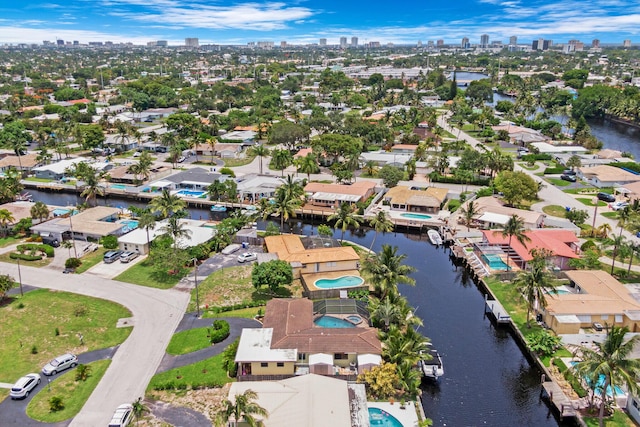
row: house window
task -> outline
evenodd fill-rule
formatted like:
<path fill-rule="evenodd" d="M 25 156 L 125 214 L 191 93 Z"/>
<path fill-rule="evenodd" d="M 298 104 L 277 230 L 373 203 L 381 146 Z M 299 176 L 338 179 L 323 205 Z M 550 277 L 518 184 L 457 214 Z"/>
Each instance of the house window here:
<path fill-rule="evenodd" d="M 334 359 L 337 360 L 346 360 L 348 359 L 348 355 L 345 353 L 335 353 L 334 355 Z"/>
<path fill-rule="evenodd" d="M 277 362 L 277 367 L 284 367 L 284 362 Z"/>
<path fill-rule="evenodd" d="M 261 364 L 260 364 L 262 368 L 267 368 L 269 364 L 267 363 L 269 362 L 261 362 Z"/>
<path fill-rule="evenodd" d="M 298 359 L 299 361 L 303 361 L 306 360 L 306 354 L 304 353 L 298 353 Z"/>
<path fill-rule="evenodd" d="M 328 262 L 326 263 L 327 267 L 333 267 L 337 266 L 337 262 Z"/>
<path fill-rule="evenodd" d="M 601 315 L 601 320 L 604 321 L 608 320 L 609 316 L 607 315 Z"/>
<path fill-rule="evenodd" d="M 623 321 L 623 316 L 621 315 L 615 315 L 615 322 L 618 323 L 622 323 Z"/>

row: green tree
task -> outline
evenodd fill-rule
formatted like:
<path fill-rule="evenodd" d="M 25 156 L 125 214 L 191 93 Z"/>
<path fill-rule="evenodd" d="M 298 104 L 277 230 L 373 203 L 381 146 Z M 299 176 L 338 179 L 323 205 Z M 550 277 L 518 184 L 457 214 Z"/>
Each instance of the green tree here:
<path fill-rule="evenodd" d="M 166 224 L 161 227 L 160 231 L 169 236 L 173 239 L 173 245 L 174 249 L 178 249 L 180 246 L 180 240 L 183 239 L 189 238 L 191 234 L 190 230 L 186 228 L 186 225 L 182 222 L 178 216 L 172 216 L 167 219 Z"/>
<path fill-rule="evenodd" d="M 358 216 L 356 214 L 353 206 L 347 202 L 343 202 L 335 212 L 327 218 L 327 222 L 334 222 L 334 227 L 341 229 L 341 241 L 345 240 L 344 239 L 344 233 L 350 226 L 356 229 L 359 228 L 362 219 Z"/>
<path fill-rule="evenodd" d="M 378 178 L 382 179 L 384 184 L 387 188 L 391 188 L 396 186 L 400 180 L 404 179 L 404 172 L 402 169 L 395 167 L 391 165 L 386 165 L 378 170 L 377 174 Z"/>
<path fill-rule="evenodd" d="M 251 276 L 253 285 L 256 288 L 266 286 L 273 291 L 277 290 L 281 286 L 290 285 L 293 280 L 293 274 L 291 265 L 287 262 L 279 260 L 273 260 L 258 264 L 254 264 Z"/>
<path fill-rule="evenodd" d="M 147 247 L 150 247 L 150 238 L 149 231 L 154 229 L 156 225 L 156 218 L 154 214 L 149 211 L 145 210 L 138 219 L 138 227 L 145 230 L 146 234 L 147 242 Z"/>
<path fill-rule="evenodd" d="M 586 210 L 581 210 L 573 208 L 570 210 L 565 212 L 565 218 L 576 225 L 580 226 L 585 223 L 586 219 L 590 216 Z"/>
<path fill-rule="evenodd" d="M 310 181 L 310 174 L 314 174 L 320 171 L 317 159 L 313 153 L 310 153 L 305 156 L 298 159 L 297 162 L 297 171 L 302 173 L 307 174 L 307 180 Z"/>
<path fill-rule="evenodd" d="M 236 338 L 232 343 L 223 350 L 222 357 L 222 365 L 225 370 L 230 378 L 235 378 L 237 374 L 237 365 L 235 361 L 237 351 L 239 343 L 239 338 Z"/>
<path fill-rule="evenodd" d="M 37 219 L 40 223 L 41 222 L 49 217 L 50 213 L 48 206 L 42 201 L 38 201 L 30 208 L 30 214 L 33 219 Z"/>
<path fill-rule="evenodd" d="M 494 181 L 494 185 L 497 190 L 503 194 L 503 198 L 508 205 L 517 205 L 523 200 L 533 200 L 537 199 L 538 185 L 530 176 L 523 172 L 519 172 L 503 171 L 498 174 Z"/>
<path fill-rule="evenodd" d="M 399 385 L 399 378 L 397 372 L 397 366 L 393 363 L 388 363 L 383 361 L 380 365 L 374 367 L 370 370 L 358 375 L 358 382 L 366 384 L 366 390 L 370 399 L 377 400 L 386 400 L 396 394 L 396 391 Z"/>
<path fill-rule="evenodd" d="M 92 370 L 90 365 L 83 364 L 79 364 L 76 369 L 75 374 L 75 381 L 86 381 L 91 375 L 91 370 Z"/>
<path fill-rule="evenodd" d="M 52 396 L 49 400 L 49 406 L 50 412 L 58 412 L 64 410 L 65 406 L 62 397 L 58 396 Z"/>
<path fill-rule="evenodd" d="M 371 317 L 372 323 L 383 330 L 383 332 L 387 332 L 391 325 L 399 325 L 402 320 L 402 313 L 397 305 L 394 303 L 387 297 L 381 302 L 379 302 L 371 312 Z"/>
<path fill-rule="evenodd" d="M 512 238 L 515 237 L 522 245 L 526 247 L 526 243 L 530 241 L 530 238 L 526 234 L 526 230 L 524 224 L 524 220 L 514 213 L 505 224 L 500 232 L 503 237 L 508 237 L 508 246 L 511 247 Z M 509 263 L 509 257 L 507 257 L 507 267 Z"/>
<path fill-rule="evenodd" d="M 463 219 L 468 231 L 470 230 L 470 227 L 475 217 L 479 215 L 482 211 L 482 207 L 478 205 L 475 201 L 471 200 L 460 208 L 458 211 Z"/>
<path fill-rule="evenodd" d="M 379 232 L 384 233 L 393 231 L 394 227 L 394 223 L 389 219 L 385 211 L 381 210 L 376 213 L 376 215 L 369 220 L 369 225 L 374 229 L 375 233 L 374 237 L 370 246 L 369 251 L 371 252 Z"/>
<path fill-rule="evenodd" d="M 232 421 L 235 427 L 245 423 L 251 427 L 257 427 L 262 423 L 255 417 L 258 416 L 264 418 L 268 418 L 268 411 L 255 402 L 259 395 L 248 388 L 244 393 L 236 395 L 233 401 L 226 399 L 222 402 L 222 408 L 215 416 L 215 422 L 216 426 L 225 426 Z"/>
<path fill-rule="evenodd" d="M 7 292 L 15 286 L 15 280 L 12 276 L 4 274 L 5 275 L 0 275 L 0 302 L 4 300 L 6 296 Z"/>
<path fill-rule="evenodd" d="M 136 424 L 138 424 L 140 420 L 140 419 L 145 413 L 149 412 L 149 409 L 145 404 L 141 396 L 139 398 L 135 400 L 132 404 L 133 413 L 136 419 Z"/>
<path fill-rule="evenodd" d="M 380 300 L 384 300 L 388 295 L 396 296 L 398 293 L 397 285 L 400 283 L 415 286 L 415 280 L 409 276 L 416 269 L 403 263 L 407 255 L 397 253 L 398 247 L 387 245 L 383 245 L 380 251 L 373 257 L 367 257 L 363 263 L 362 271 L 369 279 L 374 289 L 374 294 L 378 296 Z"/>
<path fill-rule="evenodd" d="M 18 159 L 20 173 L 23 174 L 23 169 L 21 163 L 21 157 L 26 151 L 26 143 L 29 138 L 24 125 L 20 120 L 7 122 L 0 131 L 0 145 L 9 148 L 14 151 Z"/>
<path fill-rule="evenodd" d="M 571 170 L 575 170 L 573 169 L 578 168 L 582 165 L 580 157 L 576 155 L 572 155 L 567 161 L 565 166 L 571 168 Z"/>
<path fill-rule="evenodd" d="M 637 379 L 640 374 L 640 360 L 630 358 L 634 347 L 639 342 L 640 336 L 634 336 L 626 341 L 625 336 L 629 331 L 627 327 L 621 327 L 613 325 L 609 331 L 603 343 L 594 342 L 595 348 L 581 346 L 582 360 L 575 365 L 576 372 L 593 382 L 597 382 L 600 376 L 604 376 L 604 382 L 600 394 L 603 400 L 599 410 L 599 426 L 604 427 L 605 408 L 610 400 L 616 398 L 616 388 L 624 384 L 633 395 L 638 393 Z M 608 395 L 611 390 L 611 396 Z"/>
<path fill-rule="evenodd" d="M 166 218 L 175 214 L 178 214 L 182 212 L 186 209 L 186 202 L 177 195 L 172 195 L 169 190 L 165 188 L 162 191 L 161 195 L 154 198 L 150 201 L 149 206 L 152 212 L 158 212 L 162 218 Z"/>
<path fill-rule="evenodd" d="M 259 173 L 263 175 L 263 158 L 269 155 L 270 154 L 270 150 L 265 146 L 261 144 L 257 144 L 251 148 L 251 153 L 256 156 L 259 157 Z"/>
<path fill-rule="evenodd" d="M 294 149 L 297 143 L 308 138 L 310 131 L 307 126 L 291 122 L 286 120 L 273 124 L 269 133 L 269 144 L 282 144 L 289 150 Z"/>
<path fill-rule="evenodd" d="M 2 231 L 2 236 L 5 237 L 8 235 L 8 229 L 9 225 L 13 223 L 15 219 L 10 211 L 6 209 L 0 209 L 0 228 Z"/>
<path fill-rule="evenodd" d="M 516 285 L 522 294 L 527 304 L 527 327 L 530 328 L 530 312 L 535 309 L 536 301 L 539 305 L 540 309 L 544 309 L 546 306 L 546 294 L 551 287 L 550 279 L 544 268 L 544 266 L 538 263 L 533 263 L 529 271 L 524 271 L 519 274 L 515 281 Z"/>
<path fill-rule="evenodd" d="M 275 169 L 281 171 L 281 176 L 284 176 L 284 170 L 293 163 L 293 158 L 289 150 L 279 150 L 277 149 L 272 152 L 271 162 L 271 166 Z"/>

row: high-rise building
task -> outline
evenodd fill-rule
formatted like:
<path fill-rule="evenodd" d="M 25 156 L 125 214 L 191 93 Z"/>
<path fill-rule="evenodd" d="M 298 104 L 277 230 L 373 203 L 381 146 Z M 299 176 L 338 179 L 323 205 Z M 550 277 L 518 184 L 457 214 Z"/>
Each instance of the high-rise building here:
<path fill-rule="evenodd" d="M 64 46 L 64 40 L 61 39 L 57 39 L 56 42 L 57 45 L 60 46 Z"/>
<path fill-rule="evenodd" d="M 480 38 L 480 46 L 481 48 L 485 48 L 488 47 L 489 43 L 489 35 L 485 34 L 482 34 Z"/>
<path fill-rule="evenodd" d="M 163 47 L 167 47 L 168 45 L 168 41 L 166 40 L 160 40 L 156 41 L 156 46 Z"/>
<path fill-rule="evenodd" d="M 433 49 L 434 47 L 434 41 L 432 40 L 428 40 L 427 44 L 427 48 L 429 49 Z"/>
<path fill-rule="evenodd" d="M 442 48 L 444 45 L 444 41 L 443 39 L 439 39 L 436 41 L 436 45 L 438 48 Z"/>
<path fill-rule="evenodd" d="M 623 41 L 623 47 L 628 48 L 632 47 L 631 46 L 631 40 L 629 39 L 627 39 Z"/>
<path fill-rule="evenodd" d="M 352 37 L 351 40 L 351 47 L 356 48 L 354 47 L 358 47 L 358 37 Z"/>
<path fill-rule="evenodd" d="M 509 45 L 512 46 L 516 46 L 517 44 L 517 36 L 511 36 L 509 39 Z"/>
<path fill-rule="evenodd" d="M 468 49 L 470 46 L 470 42 L 469 38 L 465 37 L 463 37 L 461 43 L 461 48 L 464 49 Z"/>
<path fill-rule="evenodd" d="M 417 47 L 419 48 L 423 47 L 421 46 L 423 45 L 421 40 L 420 39 L 417 43 Z"/>
<path fill-rule="evenodd" d="M 327 44 L 327 40 L 326 38 L 323 38 L 319 39 L 319 45 L 322 46 L 326 46 Z"/>
<path fill-rule="evenodd" d="M 185 38 L 185 46 L 188 47 L 199 47 L 199 39 L 197 38 Z"/>
<path fill-rule="evenodd" d="M 599 48 L 600 46 L 600 40 L 598 39 L 594 39 L 592 42 L 592 48 Z"/>
<path fill-rule="evenodd" d="M 551 47 L 552 43 L 552 40 L 538 39 L 539 40 L 534 40 L 532 43 L 532 50 L 547 50 Z"/>
<path fill-rule="evenodd" d="M 281 41 L 280 43 L 280 47 L 282 48 L 286 48 L 287 46 L 287 42 L 285 41 Z"/>
<path fill-rule="evenodd" d="M 340 47 L 342 48 L 346 48 L 347 46 L 347 37 L 340 37 Z"/>

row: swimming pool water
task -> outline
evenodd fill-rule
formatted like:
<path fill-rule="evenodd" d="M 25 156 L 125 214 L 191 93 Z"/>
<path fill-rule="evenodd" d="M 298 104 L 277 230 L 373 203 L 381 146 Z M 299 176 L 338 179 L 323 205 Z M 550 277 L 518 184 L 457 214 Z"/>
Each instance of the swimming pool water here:
<path fill-rule="evenodd" d="M 394 427 L 403 427 L 402 423 L 399 421 L 392 415 L 378 408 L 368 408 L 370 423 L 371 426 Z"/>
<path fill-rule="evenodd" d="M 597 380 L 595 393 L 597 396 L 601 396 L 603 387 L 605 382 L 605 375 L 599 375 L 598 382 Z M 619 386 L 615 386 L 614 388 L 616 396 L 617 397 L 625 396 L 627 394 Z M 607 386 L 607 397 L 613 397 L 611 386 Z M 574 361 L 569 363 L 574 367 L 579 363 Z M 590 382 L 587 377 L 586 382 L 588 383 Z"/>
<path fill-rule="evenodd" d="M 199 198 L 205 197 L 206 193 L 205 191 L 193 190 L 181 190 L 176 193 L 176 194 L 180 196 L 186 196 L 190 197 Z"/>
<path fill-rule="evenodd" d="M 340 288 L 353 287 L 362 285 L 365 281 L 361 277 L 355 276 L 344 276 L 334 279 L 322 279 L 316 280 L 314 284 L 316 288 L 325 289 L 336 289 Z"/>
<path fill-rule="evenodd" d="M 127 188 L 127 186 L 123 184 L 113 184 L 112 183 L 111 188 L 115 189 L 119 189 L 123 190 Z"/>
<path fill-rule="evenodd" d="M 122 220 L 124 221 L 120 221 L 120 223 L 125 225 L 123 229 L 124 232 L 132 231 L 133 230 L 137 228 L 138 228 L 138 221 L 134 220 Z"/>
<path fill-rule="evenodd" d="M 352 328 L 356 326 L 349 321 L 331 316 L 323 315 L 325 316 L 320 317 L 313 322 L 317 326 L 325 328 Z"/>
<path fill-rule="evenodd" d="M 482 258 L 489 267 L 494 270 L 511 270 L 507 265 L 502 259 L 499 255 L 491 254 L 482 254 Z"/>
<path fill-rule="evenodd" d="M 405 218 L 418 219 L 429 219 L 433 218 L 429 215 L 416 213 L 401 213 L 400 216 Z"/>

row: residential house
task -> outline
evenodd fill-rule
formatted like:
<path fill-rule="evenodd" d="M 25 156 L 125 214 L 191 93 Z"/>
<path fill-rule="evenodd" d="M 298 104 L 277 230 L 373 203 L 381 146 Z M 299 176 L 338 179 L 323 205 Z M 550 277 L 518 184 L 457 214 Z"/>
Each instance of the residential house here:
<path fill-rule="evenodd" d="M 406 154 L 415 155 L 415 152 L 418 146 L 414 144 L 396 144 L 391 147 L 391 152 L 394 153 L 399 153 Z"/>
<path fill-rule="evenodd" d="M 276 190 L 284 183 L 284 178 L 276 176 L 253 174 L 248 174 L 236 179 L 238 197 L 242 203 L 255 203 L 261 199 L 266 198 L 271 198 L 275 197 Z"/>
<path fill-rule="evenodd" d="M 360 202 L 364 202 L 373 195 L 376 185 L 374 182 L 360 180 L 349 185 L 329 183 L 331 184 L 315 182 L 311 182 L 305 186 L 304 190 L 307 195 L 307 202 L 305 206 L 328 207 L 338 208 L 343 203 L 355 204 Z"/>
<path fill-rule="evenodd" d="M 480 215 L 475 219 L 475 223 L 481 228 L 487 229 L 502 228 L 508 221 L 511 216 L 516 215 L 524 221 L 524 227 L 527 229 L 534 229 L 543 227 L 546 215 L 538 212 L 530 211 L 504 206 L 498 197 L 487 196 L 476 199 L 475 203 L 480 213 Z"/>
<path fill-rule="evenodd" d="M 319 316 L 314 311 L 314 303 L 310 300 L 304 299 L 274 299 L 267 302 L 262 329 L 243 329 L 235 359 L 238 364 L 238 379 L 242 381 L 281 378 L 311 373 L 334 376 L 340 375 L 344 378 L 354 378 L 357 373 L 381 363 L 381 345 L 376 328 L 370 327 L 366 321 L 352 327 L 323 327 L 315 323 Z"/>
<path fill-rule="evenodd" d="M 517 238 L 511 238 L 511 242 L 509 242 L 509 236 L 503 236 L 501 230 L 483 230 L 483 242 L 477 245 L 479 255 L 488 247 L 498 247 L 504 253 L 517 265 L 522 269 L 526 269 L 529 262 L 533 260 L 531 251 L 535 249 L 548 251 L 553 255 L 546 261 L 560 271 L 570 269 L 569 260 L 579 258 L 579 240 L 575 234 L 571 230 L 553 229 L 536 229 L 525 231 L 524 234 L 529 240 L 525 242 L 526 246 L 521 243 Z"/>
<path fill-rule="evenodd" d="M 524 127 L 509 124 L 507 125 L 492 126 L 492 128 L 496 133 L 501 130 L 505 130 L 509 133 L 509 141 L 516 145 L 525 146 L 532 143 L 540 143 L 538 142 L 546 143 L 551 141 L 551 138 L 536 130 Z"/>
<path fill-rule="evenodd" d="M 118 240 L 119 249 L 126 251 L 134 251 L 144 255 L 149 253 L 149 244 L 158 237 L 166 234 L 166 229 L 167 219 L 156 223 L 154 228 L 149 230 L 137 228 L 119 237 Z M 178 242 L 178 246 L 182 248 L 187 248 L 196 246 L 209 241 L 214 237 L 216 232 L 214 228 L 209 227 L 205 221 L 192 220 L 186 219 L 180 219 L 179 221 L 188 232 L 186 236 L 179 238 Z"/>
<path fill-rule="evenodd" d="M 383 202 L 389 205 L 392 211 L 398 211 L 415 213 L 434 214 L 439 213 L 441 207 L 447 199 L 448 189 L 444 188 L 429 187 L 425 188 L 411 187 L 401 186 L 399 185 L 390 189 L 383 197 Z"/>
<path fill-rule="evenodd" d="M 257 417 L 261 425 L 265 427 L 277 427 L 289 425 L 299 427 L 323 427 L 327 426 L 370 427 L 366 398 L 365 384 L 350 383 L 331 377 L 309 374 L 276 381 L 244 381 L 232 383 L 228 395 L 228 399 L 233 402 L 237 396 L 250 389 L 257 394 L 256 403 L 267 410 L 268 417 Z"/>
<path fill-rule="evenodd" d="M 582 167 L 578 169 L 578 176 L 598 188 L 609 187 L 618 187 L 627 184 L 640 181 L 640 174 L 636 174 L 624 169 L 606 165 L 599 165 L 601 166 L 589 167 Z"/>
<path fill-rule="evenodd" d="M 238 143 L 215 143 L 213 147 L 213 156 L 218 156 L 222 158 L 235 158 L 241 153 L 243 148 L 242 144 Z M 209 160 L 212 155 L 212 148 L 210 144 L 196 144 L 194 148 L 195 151 L 198 156 L 202 156 L 206 159 L 208 156 Z"/>
<path fill-rule="evenodd" d="M 413 154 L 403 153 L 397 153 L 382 151 L 375 151 L 371 152 L 363 152 L 360 156 L 359 160 L 362 165 L 370 161 L 374 162 L 376 165 L 381 166 L 389 165 L 405 169 L 404 168 L 405 164 L 413 157 Z"/>
<path fill-rule="evenodd" d="M 128 166 L 119 166 L 109 171 L 110 182 L 117 183 L 135 185 L 141 182 L 145 182 L 144 177 L 133 174 L 129 172 L 130 165 Z M 172 170 L 170 167 L 161 165 L 159 166 L 153 165 L 149 171 L 149 180 L 153 180 L 161 178 L 171 174 Z"/>
<path fill-rule="evenodd" d="M 37 233 L 42 236 L 53 237 L 59 241 L 70 239 L 81 240 L 85 241 L 92 240 L 98 240 L 102 237 L 109 235 L 121 235 L 127 227 L 126 223 L 117 222 L 122 209 L 103 206 L 97 206 L 73 215 L 69 215 L 58 217 L 43 223 L 36 225 L 31 228 L 32 232 Z"/>
<path fill-rule="evenodd" d="M 529 144 L 540 153 L 543 154 L 549 154 L 554 155 L 562 153 L 577 154 L 585 154 L 588 150 L 587 148 L 577 145 L 553 145 L 549 143 L 545 142 L 533 142 Z"/>
<path fill-rule="evenodd" d="M 174 184 L 171 188 L 178 189 L 205 190 L 214 182 L 222 178 L 222 174 L 211 172 L 211 171 L 201 167 L 195 167 L 164 178 L 164 180 Z"/>
<path fill-rule="evenodd" d="M 68 159 L 64 159 L 54 163 L 33 168 L 33 172 L 35 173 L 35 177 L 42 179 L 61 180 L 67 176 L 66 171 L 70 168 L 77 163 L 84 162 L 86 161 L 86 159 L 80 158 L 70 158 Z"/>
<path fill-rule="evenodd" d="M 577 270 L 564 272 L 571 283 L 562 293 L 547 295 L 547 307 L 542 312 L 544 322 L 558 334 L 578 334 L 581 328 L 591 328 L 594 322 L 610 326 L 628 327 L 630 332 L 640 332 L 640 303 L 631 291 L 607 272 L 600 270 Z"/>
<path fill-rule="evenodd" d="M 29 153 L 24 155 L 18 156 L 14 155 L 10 155 L 0 159 L 0 173 L 4 173 L 11 168 L 15 168 L 17 170 L 21 170 L 26 173 L 30 172 L 36 167 L 40 164 L 37 153 Z"/>

